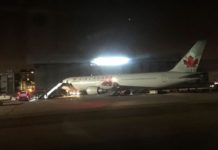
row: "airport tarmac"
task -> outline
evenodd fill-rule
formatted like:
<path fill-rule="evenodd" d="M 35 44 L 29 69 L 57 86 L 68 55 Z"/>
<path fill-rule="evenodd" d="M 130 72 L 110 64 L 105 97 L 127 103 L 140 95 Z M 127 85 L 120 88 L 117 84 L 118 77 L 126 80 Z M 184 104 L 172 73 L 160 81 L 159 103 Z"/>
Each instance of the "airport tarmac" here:
<path fill-rule="evenodd" d="M 2 149 L 88 149 L 171 149 L 217 149 L 218 145 L 218 93 L 169 93 L 171 94 L 151 95 L 121 96 L 86 96 L 70 98 L 61 98 L 35 102 L 30 103 L 26 102 L 17 103 L 13 105 L 6 105 L 0 106 L 0 145 Z"/>

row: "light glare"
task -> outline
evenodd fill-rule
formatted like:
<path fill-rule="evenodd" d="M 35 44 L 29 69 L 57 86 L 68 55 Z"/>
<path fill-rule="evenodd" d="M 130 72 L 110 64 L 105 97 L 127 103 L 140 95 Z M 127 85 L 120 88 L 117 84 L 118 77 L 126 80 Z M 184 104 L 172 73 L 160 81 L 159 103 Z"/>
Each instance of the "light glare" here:
<path fill-rule="evenodd" d="M 99 66 L 114 66 L 123 65 L 129 62 L 130 59 L 126 57 L 99 57 L 94 59 L 90 62 Z"/>
<path fill-rule="evenodd" d="M 118 82 L 118 79 L 116 77 L 112 77 L 112 82 Z"/>

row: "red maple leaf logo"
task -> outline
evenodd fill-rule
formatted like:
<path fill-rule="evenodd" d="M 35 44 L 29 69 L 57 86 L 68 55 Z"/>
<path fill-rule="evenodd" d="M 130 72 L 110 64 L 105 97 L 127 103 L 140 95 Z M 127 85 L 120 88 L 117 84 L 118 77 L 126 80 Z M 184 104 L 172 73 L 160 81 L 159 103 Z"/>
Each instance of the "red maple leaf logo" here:
<path fill-rule="evenodd" d="M 190 56 L 186 59 L 188 60 L 184 60 L 184 64 L 188 67 L 195 67 L 198 62 L 198 59 L 195 59 L 191 56 Z"/>

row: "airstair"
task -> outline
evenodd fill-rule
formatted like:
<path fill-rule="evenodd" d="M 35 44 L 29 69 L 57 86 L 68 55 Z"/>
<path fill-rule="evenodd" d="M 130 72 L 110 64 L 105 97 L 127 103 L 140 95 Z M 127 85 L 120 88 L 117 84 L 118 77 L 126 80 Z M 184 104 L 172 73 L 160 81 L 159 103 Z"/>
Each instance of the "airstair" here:
<path fill-rule="evenodd" d="M 49 95 L 50 95 L 62 85 L 64 83 L 59 83 L 56 85 L 47 92 L 45 94 L 43 97 L 44 99 L 48 99 Z"/>

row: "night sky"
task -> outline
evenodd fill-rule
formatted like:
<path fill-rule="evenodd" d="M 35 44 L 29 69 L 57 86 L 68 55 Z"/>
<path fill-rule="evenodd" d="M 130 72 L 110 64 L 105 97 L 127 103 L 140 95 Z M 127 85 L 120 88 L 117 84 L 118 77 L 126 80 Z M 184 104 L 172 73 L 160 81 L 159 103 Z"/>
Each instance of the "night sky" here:
<path fill-rule="evenodd" d="M 154 1 L 150 2 L 142 1 L 111 0 L 91 1 L 77 1 L 51 0 L 22 0 L 18 1 L 14 0 L 0 0 L 0 16 L 1 20 L 0 27 L 0 50 L 1 54 L 0 59 L 0 70 L 8 69 L 21 68 L 26 66 L 27 62 L 34 62 L 38 63 L 46 61 L 50 62 L 81 61 L 88 61 L 94 57 L 101 55 L 126 55 L 134 58 L 141 57 L 167 57 L 168 55 L 177 56 L 183 56 L 187 51 L 197 40 L 206 39 L 208 43 L 203 59 L 218 59 L 218 14 L 217 3 L 196 1 L 183 1 L 177 0 L 169 1 Z"/>

